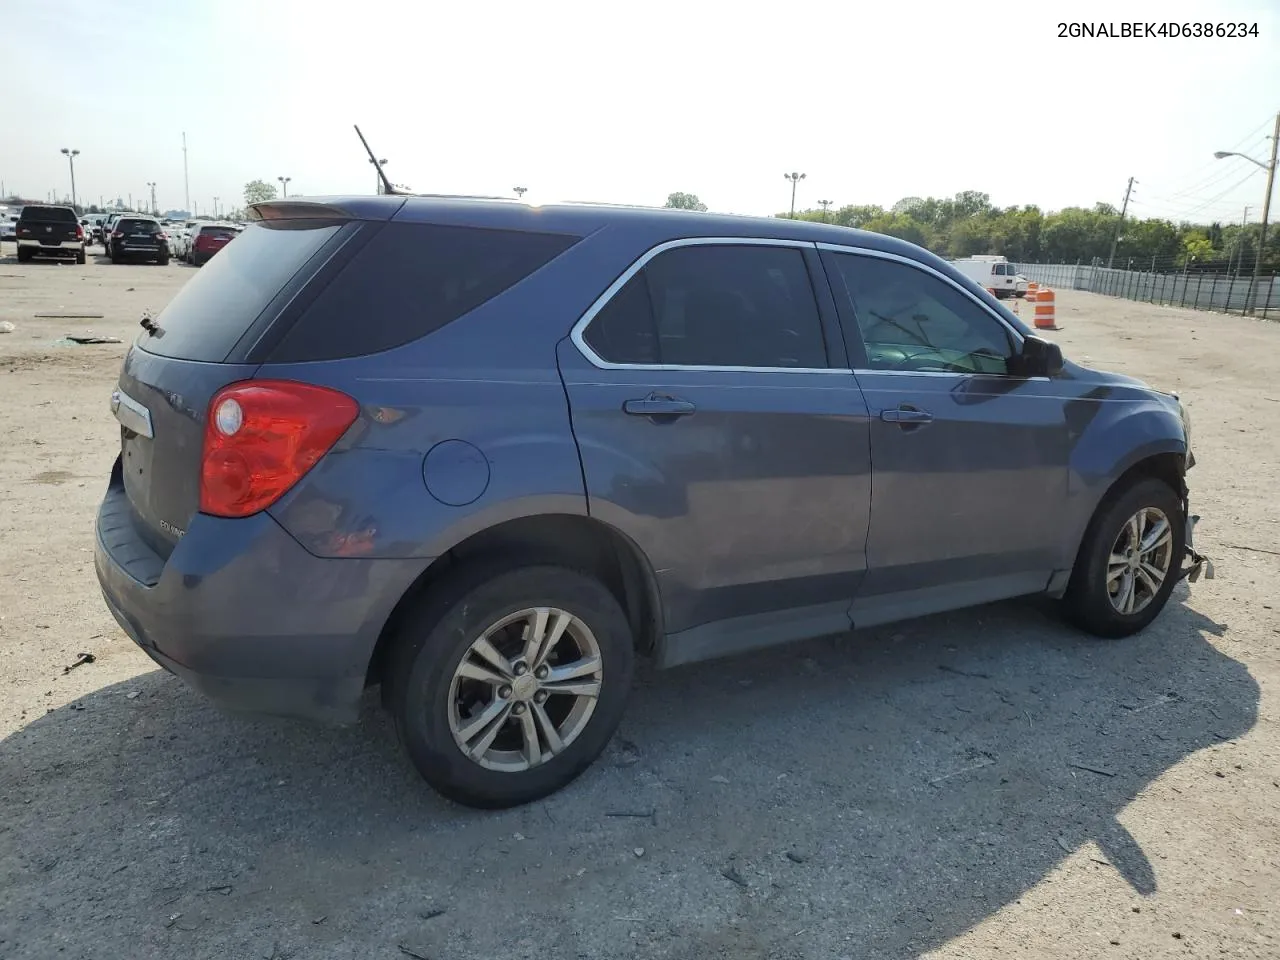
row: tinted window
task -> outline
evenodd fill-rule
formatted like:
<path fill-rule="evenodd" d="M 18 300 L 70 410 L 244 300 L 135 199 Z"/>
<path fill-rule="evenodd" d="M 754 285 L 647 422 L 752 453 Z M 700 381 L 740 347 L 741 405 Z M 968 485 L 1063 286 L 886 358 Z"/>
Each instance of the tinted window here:
<path fill-rule="evenodd" d="M 123 232 L 128 233 L 144 233 L 153 234 L 161 231 L 160 225 L 154 221 L 125 218 L 119 221 L 117 228 Z"/>
<path fill-rule="evenodd" d="M 388 223 L 354 256 L 287 333 L 271 356 L 272 361 L 295 362 L 365 355 L 399 346 L 435 331 L 486 302 L 548 263 L 580 239 L 564 235 L 407 223 Z M 246 231 L 241 239 L 227 247 L 220 257 L 242 245 L 250 232 Z"/>
<path fill-rule="evenodd" d="M 216 238 L 232 238 L 237 235 L 237 231 L 231 227 L 202 227 L 199 232 L 199 236 L 203 238 L 209 237 Z"/>
<path fill-rule="evenodd" d="M 143 335 L 138 344 L 149 352 L 177 358 L 221 363 L 268 304 L 292 278 L 340 229 L 338 225 L 314 226 L 314 222 L 293 222 L 270 226 L 257 224 L 247 228 L 235 244 L 228 244 L 181 288 L 156 320 L 163 332 L 161 336 Z"/>
<path fill-rule="evenodd" d="M 658 337 L 648 287 L 648 279 L 643 269 L 630 279 L 618 293 L 608 302 L 587 327 L 584 338 L 597 355 L 611 363 L 659 364 Z"/>
<path fill-rule="evenodd" d="M 815 299 L 802 252 L 796 248 L 762 245 L 695 245 L 668 250 L 652 259 L 595 319 L 587 330 L 586 340 L 603 359 L 612 362 L 656 362 L 669 365 L 783 368 L 826 368 L 826 350 Z"/>
<path fill-rule="evenodd" d="M 73 209 L 69 207 L 52 207 L 28 206 L 23 208 L 19 219 L 24 222 L 61 223 L 77 223 L 78 219 Z"/>
<path fill-rule="evenodd" d="M 1005 374 L 1014 349 L 1006 327 L 958 289 L 930 273 L 898 261 L 839 253 L 833 257 L 850 296 L 860 334 L 866 346 L 870 369 L 966 372 Z"/>

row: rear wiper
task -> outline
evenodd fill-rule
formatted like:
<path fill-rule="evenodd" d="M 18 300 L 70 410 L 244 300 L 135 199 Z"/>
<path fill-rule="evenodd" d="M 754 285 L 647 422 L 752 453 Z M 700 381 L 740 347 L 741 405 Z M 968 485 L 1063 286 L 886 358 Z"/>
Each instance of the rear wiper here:
<path fill-rule="evenodd" d="M 149 313 L 144 313 L 139 322 L 141 327 L 151 335 L 158 338 L 164 335 L 164 330 L 156 323 Z"/>

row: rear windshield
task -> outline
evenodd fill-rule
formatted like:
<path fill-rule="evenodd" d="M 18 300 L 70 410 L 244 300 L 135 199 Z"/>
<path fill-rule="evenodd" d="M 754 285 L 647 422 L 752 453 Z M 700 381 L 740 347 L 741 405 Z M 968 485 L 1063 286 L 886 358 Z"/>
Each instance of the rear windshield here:
<path fill-rule="evenodd" d="M 221 363 L 261 313 L 300 269 L 342 228 L 338 225 L 304 226 L 296 221 L 268 225 L 254 224 L 245 229 L 235 242 L 226 246 L 183 286 L 156 320 L 162 335 L 143 334 L 137 344 L 148 352 L 174 358 Z"/>
<path fill-rule="evenodd" d="M 78 223 L 78 218 L 74 210 L 69 207 L 46 207 L 28 206 L 23 209 L 20 219 L 26 221 L 49 223 Z"/>
<path fill-rule="evenodd" d="M 118 227 L 122 232 L 155 234 L 154 233 L 160 232 L 161 228 L 159 224 L 153 221 L 130 219 L 123 219 L 118 222 Z"/>
<path fill-rule="evenodd" d="M 231 238 L 237 236 L 237 231 L 231 227 L 202 227 L 199 233 L 199 237 Z"/>

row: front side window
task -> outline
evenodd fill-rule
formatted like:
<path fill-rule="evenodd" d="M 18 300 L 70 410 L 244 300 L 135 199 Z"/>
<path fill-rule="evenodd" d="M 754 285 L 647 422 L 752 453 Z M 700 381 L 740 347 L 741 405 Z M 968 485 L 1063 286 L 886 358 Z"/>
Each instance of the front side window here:
<path fill-rule="evenodd" d="M 929 272 L 899 261 L 853 254 L 838 254 L 833 258 L 849 295 L 859 332 L 865 345 L 869 369 L 877 370 L 1007 374 L 1015 350 L 1007 328 L 955 287 Z"/>
<path fill-rule="evenodd" d="M 614 296 L 589 325 L 583 337 L 594 352 L 607 362 L 691 366 L 778 368 L 824 368 L 828 365 L 822 328 L 804 256 L 799 249 L 784 246 L 725 244 L 676 247 L 654 257 Z"/>

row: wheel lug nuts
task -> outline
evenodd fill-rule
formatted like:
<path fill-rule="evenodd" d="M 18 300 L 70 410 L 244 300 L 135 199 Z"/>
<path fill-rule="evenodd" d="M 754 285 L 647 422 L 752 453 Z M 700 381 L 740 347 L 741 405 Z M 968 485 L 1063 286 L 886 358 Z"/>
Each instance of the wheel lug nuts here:
<path fill-rule="evenodd" d="M 511 686 L 503 686 L 499 688 L 498 694 L 501 699 L 509 699 L 513 692 Z"/>
<path fill-rule="evenodd" d="M 540 704 L 544 703 L 548 699 L 548 695 L 546 691 L 538 691 L 535 695 L 534 699 L 536 703 Z"/>
<path fill-rule="evenodd" d="M 517 702 L 513 707 L 513 713 L 518 716 L 523 714 L 526 708 L 524 703 Z"/>
<path fill-rule="evenodd" d="M 528 666 L 523 662 L 518 662 L 512 666 L 516 676 L 521 676 L 528 672 Z"/>
<path fill-rule="evenodd" d="M 544 665 L 539 667 L 535 671 L 536 678 L 540 680 L 546 679 L 549 674 L 549 668 Z"/>

